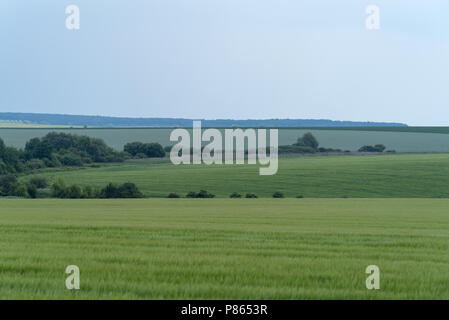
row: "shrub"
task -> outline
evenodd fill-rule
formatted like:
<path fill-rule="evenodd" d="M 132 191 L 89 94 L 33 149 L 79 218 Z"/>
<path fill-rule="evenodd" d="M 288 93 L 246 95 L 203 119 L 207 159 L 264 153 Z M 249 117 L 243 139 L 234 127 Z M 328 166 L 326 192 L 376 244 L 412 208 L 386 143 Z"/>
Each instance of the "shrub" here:
<path fill-rule="evenodd" d="M 82 198 L 94 198 L 96 196 L 95 193 L 94 189 L 90 186 L 87 186 L 82 189 Z"/>
<path fill-rule="evenodd" d="M 304 198 L 304 196 L 303 195 L 299 195 L 295 198 Z"/>
<path fill-rule="evenodd" d="M 53 182 L 53 183 L 51 187 L 51 195 L 52 197 L 61 198 L 65 198 L 66 196 L 67 188 L 65 182 L 62 178 L 60 178 Z"/>
<path fill-rule="evenodd" d="M 236 192 L 232 193 L 232 195 L 231 193 L 230 198 L 241 198 L 242 197 L 241 194 L 240 194 Z"/>
<path fill-rule="evenodd" d="M 275 198 L 284 198 L 284 197 L 283 193 L 282 193 L 278 191 L 274 193 L 272 197 Z"/>
<path fill-rule="evenodd" d="M 42 189 L 47 187 L 48 185 L 47 181 L 45 177 L 36 176 L 32 176 L 28 181 L 28 184 L 33 185 L 38 189 Z"/>
<path fill-rule="evenodd" d="M 143 143 L 139 142 L 133 142 L 125 144 L 124 149 L 125 152 L 127 152 L 133 156 L 135 156 L 140 153 L 143 154 L 144 154 L 143 147 Z"/>
<path fill-rule="evenodd" d="M 133 183 L 128 182 L 123 184 L 118 186 L 118 185 L 111 183 L 110 183 L 104 188 L 100 191 L 100 197 L 103 198 L 139 198 L 143 197 L 142 193 L 138 190 L 137 186 Z"/>
<path fill-rule="evenodd" d="M 141 198 L 144 196 L 143 195 L 139 190 L 135 184 L 130 182 L 126 182 L 119 186 L 117 192 L 118 190 L 118 197 L 121 198 Z"/>
<path fill-rule="evenodd" d="M 205 190 L 200 190 L 200 191 L 197 195 L 198 198 L 214 198 L 215 196 L 216 195 L 212 194 Z"/>
<path fill-rule="evenodd" d="M 258 198 L 256 194 L 252 193 L 247 193 L 245 196 L 245 198 Z"/>
<path fill-rule="evenodd" d="M 177 194 L 175 193 L 171 193 L 166 197 L 169 198 L 179 198 L 181 197 Z"/>
<path fill-rule="evenodd" d="M 132 143 L 127 143 L 124 147 L 124 151 L 130 154 L 134 157 L 138 156 L 138 154 L 141 158 L 143 154 L 144 156 L 150 158 L 165 157 L 166 154 L 163 147 L 158 143 L 150 143 L 134 142 L 130 142 Z"/>
<path fill-rule="evenodd" d="M 51 157 L 52 158 L 46 158 L 42 159 L 46 167 L 50 167 L 51 168 L 56 167 L 60 167 L 62 165 L 58 158 L 53 154 Z"/>
<path fill-rule="evenodd" d="M 212 194 L 205 190 L 199 190 L 201 191 L 197 193 L 195 192 L 190 192 L 185 196 L 188 198 L 214 198 L 215 196 L 216 195 Z"/>
<path fill-rule="evenodd" d="M 189 192 L 186 196 L 186 198 L 196 198 L 196 192 L 190 191 L 192 192 Z"/>
<path fill-rule="evenodd" d="M 29 197 L 26 185 L 22 184 L 18 184 L 15 189 L 11 195 L 19 197 Z"/>
<path fill-rule="evenodd" d="M 74 199 L 78 199 L 82 198 L 82 190 L 80 186 L 76 184 L 73 184 L 66 189 L 65 196 L 67 198 Z"/>
<path fill-rule="evenodd" d="M 150 158 L 160 158 L 165 157 L 166 154 L 161 144 L 157 143 L 147 143 L 146 145 L 145 143 L 144 153 Z"/>
<path fill-rule="evenodd" d="M 27 193 L 29 197 L 35 199 L 33 198 L 37 198 L 37 189 L 36 185 L 28 183 L 29 184 L 26 184 L 27 189 Z"/>
<path fill-rule="evenodd" d="M 118 198 L 118 187 L 116 184 L 110 183 L 107 186 L 101 190 L 100 195 L 101 198 Z"/>
<path fill-rule="evenodd" d="M 371 146 L 367 145 L 362 146 L 358 151 L 361 152 L 382 152 L 387 148 L 384 145 L 380 144 L 376 144 L 375 146 Z"/>

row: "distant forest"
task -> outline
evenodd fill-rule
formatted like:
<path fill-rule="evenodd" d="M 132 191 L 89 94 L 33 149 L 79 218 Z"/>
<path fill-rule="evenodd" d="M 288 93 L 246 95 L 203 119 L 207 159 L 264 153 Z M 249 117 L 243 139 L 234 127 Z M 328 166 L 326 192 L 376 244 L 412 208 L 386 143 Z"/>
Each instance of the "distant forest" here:
<path fill-rule="evenodd" d="M 97 127 L 191 127 L 193 119 L 177 118 L 135 118 L 115 117 L 97 116 L 75 115 L 51 114 L 29 113 L 4 113 L 0 112 L 0 121 L 16 121 L 24 123 L 47 125 L 82 126 Z M 230 127 L 234 126 L 241 127 L 335 127 L 368 127 L 379 126 L 383 127 L 400 126 L 407 126 L 406 124 L 398 123 L 370 122 L 337 121 L 321 119 L 276 119 L 254 120 L 243 120 L 221 119 L 214 120 L 194 119 L 201 120 L 203 127 Z"/>

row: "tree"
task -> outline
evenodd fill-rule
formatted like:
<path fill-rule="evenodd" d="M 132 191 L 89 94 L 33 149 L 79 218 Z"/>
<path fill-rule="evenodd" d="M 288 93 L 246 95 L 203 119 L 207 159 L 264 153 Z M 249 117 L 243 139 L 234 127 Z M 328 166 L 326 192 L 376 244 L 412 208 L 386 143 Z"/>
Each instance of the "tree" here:
<path fill-rule="evenodd" d="M 318 148 L 319 144 L 319 143 L 312 133 L 308 132 L 303 135 L 303 137 L 299 138 L 298 139 L 296 144 L 294 145 L 309 147 L 315 150 Z"/>

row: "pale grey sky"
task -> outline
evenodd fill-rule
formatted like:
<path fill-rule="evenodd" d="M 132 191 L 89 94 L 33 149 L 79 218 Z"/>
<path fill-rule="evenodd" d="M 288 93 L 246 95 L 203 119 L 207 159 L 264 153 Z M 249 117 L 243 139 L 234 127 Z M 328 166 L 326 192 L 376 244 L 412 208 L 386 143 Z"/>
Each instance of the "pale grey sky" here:
<path fill-rule="evenodd" d="M 404 122 L 413 125 L 449 125 L 449 89 L 449 1 L 443 0 L 234 0 L 1 0 L 0 5 L 0 111 L 87 114 L 122 116 L 209 118 L 314 118 L 319 119 Z M 79 5 L 81 13 L 81 30 L 70 31 L 65 28 L 65 7 L 71 4 Z M 366 8 L 370 3 L 380 7 L 381 30 L 370 31 L 365 28 Z"/>

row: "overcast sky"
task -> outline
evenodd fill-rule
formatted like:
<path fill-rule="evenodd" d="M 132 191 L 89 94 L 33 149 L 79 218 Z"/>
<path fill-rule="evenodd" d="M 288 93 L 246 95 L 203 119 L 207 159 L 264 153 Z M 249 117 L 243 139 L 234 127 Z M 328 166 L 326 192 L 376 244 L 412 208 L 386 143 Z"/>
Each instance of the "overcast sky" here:
<path fill-rule="evenodd" d="M 449 125 L 449 0 L 143 0 L 0 0 L 0 111 L 60 113 L 123 116 L 210 118 L 315 118 L 319 119 L 404 122 L 413 125 Z M 367 30 L 365 26 L 366 8 L 370 3 L 380 7 L 381 30 Z M 81 30 L 67 30 L 65 8 L 71 4 L 78 5 L 81 12 Z"/>

